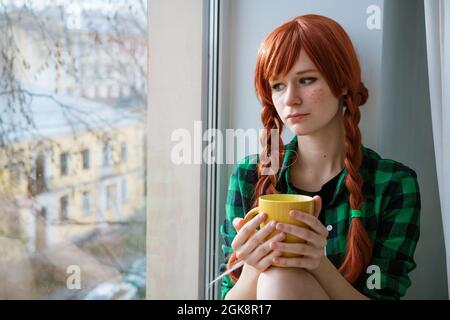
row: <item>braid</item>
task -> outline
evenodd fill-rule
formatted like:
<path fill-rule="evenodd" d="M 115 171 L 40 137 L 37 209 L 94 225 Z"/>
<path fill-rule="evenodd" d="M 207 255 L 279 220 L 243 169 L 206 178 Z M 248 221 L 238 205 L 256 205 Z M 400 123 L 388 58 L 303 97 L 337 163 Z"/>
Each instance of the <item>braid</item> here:
<path fill-rule="evenodd" d="M 278 173 L 274 171 L 272 161 L 276 160 L 277 153 L 279 154 L 278 163 L 281 164 L 285 154 L 285 149 L 281 137 L 283 126 L 274 106 L 272 105 L 263 105 L 261 113 L 261 117 L 264 128 L 260 141 L 263 147 L 260 156 L 260 160 L 257 169 L 257 173 L 258 179 L 254 191 L 254 201 L 252 207 L 258 206 L 258 197 L 265 194 L 272 194 L 279 193 L 276 189 Z M 272 140 L 271 130 L 278 130 L 278 138 L 279 151 L 278 153 L 275 147 L 272 151 Z M 236 252 L 233 252 L 229 258 L 227 264 L 227 269 L 230 269 L 238 260 L 236 256 Z M 240 268 L 230 274 L 230 279 L 234 282 L 236 282 L 240 276 L 242 269 Z"/>
<path fill-rule="evenodd" d="M 273 162 L 277 160 L 275 157 L 278 155 L 278 162 L 281 166 L 284 157 L 285 151 L 284 145 L 281 137 L 283 126 L 274 106 L 270 105 L 264 105 L 261 112 L 261 118 L 264 128 L 260 141 L 263 147 L 260 156 L 260 161 L 257 168 L 257 173 L 258 179 L 254 191 L 254 198 L 253 207 L 257 207 L 259 196 L 266 194 L 272 194 L 279 193 L 276 189 L 278 174 L 273 168 Z M 271 130 L 273 129 L 278 130 L 278 151 L 276 148 L 272 148 L 272 139 Z"/>
<path fill-rule="evenodd" d="M 363 181 L 359 171 L 362 162 L 361 143 L 361 134 L 358 125 L 360 117 L 359 105 L 365 102 L 367 98 L 367 90 L 361 83 L 361 91 L 355 96 L 354 101 L 350 95 L 345 97 L 346 108 L 344 114 L 345 144 L 345 165 L 348 171 L 345 181 L 345 185 L 349 191 L 349 202 L 352 210 L 359 210 L 363 201 L 362 189 Z M 352 217 L 348 234 L 346 256 L 339 270 L 348 281 L 353 284 L 356 282 L 361 274 L 370 262 L 372 255 L 372 245 L 369 237 L 361 221 L 360 217 Z"/>

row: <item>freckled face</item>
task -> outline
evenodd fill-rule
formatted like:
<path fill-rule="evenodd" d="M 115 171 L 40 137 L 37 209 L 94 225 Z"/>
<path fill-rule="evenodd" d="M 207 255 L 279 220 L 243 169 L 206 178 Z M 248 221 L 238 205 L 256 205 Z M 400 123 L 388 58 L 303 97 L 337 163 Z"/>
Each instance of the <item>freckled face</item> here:
<path fill-rule="evenodd" d="M 285 76 L 272 79 L 269 81 L 272 92 L 272 100 L 279 115 L 285 125 L 297 136 L 313 134 L 324 128 L 333 121 L 338 121 L 339 99 L 333 95 L 324 77 L 320 74 L 315 66 L 306 53 L 302 50 L 297 60 L 291 69 Z"/>

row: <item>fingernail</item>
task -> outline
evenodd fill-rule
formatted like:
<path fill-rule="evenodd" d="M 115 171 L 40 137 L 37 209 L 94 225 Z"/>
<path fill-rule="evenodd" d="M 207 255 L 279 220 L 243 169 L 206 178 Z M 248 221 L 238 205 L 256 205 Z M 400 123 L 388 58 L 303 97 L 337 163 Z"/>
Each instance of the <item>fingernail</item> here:
<path fill-rule="evenodd" d="M 298 217 L 302 214 L 301 213 L 300 211 L 293 211 L 292 216 Z"/>

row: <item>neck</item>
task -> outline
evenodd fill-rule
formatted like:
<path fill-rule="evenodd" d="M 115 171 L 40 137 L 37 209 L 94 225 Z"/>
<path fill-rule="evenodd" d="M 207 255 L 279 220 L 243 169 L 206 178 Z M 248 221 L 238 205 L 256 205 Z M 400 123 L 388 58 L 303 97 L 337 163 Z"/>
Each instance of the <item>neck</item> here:
<path fill-rule="evenodd" d="M 344 137 L 344 129 L 342 115 L 339 111 L 330 123 L 319 131 L 309 135 L 297 137 L 298 141 L 298 146 L 297 150 L 299 150 L 296 163 L 297 168 L 311 176 L 318 177 L 327 177 L 335 175 L 343 169 L 345 156 Z"/>

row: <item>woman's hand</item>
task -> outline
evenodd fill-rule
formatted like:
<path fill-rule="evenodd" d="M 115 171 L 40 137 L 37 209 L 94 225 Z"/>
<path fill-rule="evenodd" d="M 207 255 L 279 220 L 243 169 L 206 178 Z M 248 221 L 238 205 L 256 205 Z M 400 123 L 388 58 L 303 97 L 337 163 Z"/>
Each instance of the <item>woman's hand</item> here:
<path fill-rule="evenodd" d="M 271 249 L 271 243 L 273 243 L 284 240 L 285 234 L 282 232 L 278 234 L 274 237 L 267 240 L 266 238 L 275 230 L 276 222 L 272 221 L 258 231 L 255 229 L 267 218 L 267 214 L 259 214 L 245 224 L 242 218 L 235 218 L 233 221 L 233 225 L 238 232 L 231 245 L 235 252 L 237 258 L 261 272 L 265 270 L 272 265 L 274 258 L 280 256 L 282 252 Z"/>
<path fill-rule="evenodd" d="M 279 242 L 271 244 L 271 249 L 284 252 L 301 254 L 303 257 L 274 257 L 273 262 L 280 266 L 287 267 L 294 267 L 303 268 L 312 271 L 318 268 L 324 256 L 325 248 L 327 243 L 328 231 L 318 218 L 321 208 L 321 199 L 318 195 L 314 197 L 315 205 L 315 210 L 314 215 L 298 211 L 290 211 L 291 216 L 309 226 L 312 230 L 290 224 L 278 223 L 276 229 L 293 235 L 306 240 L 306 243 L 289 243 Z"/>

